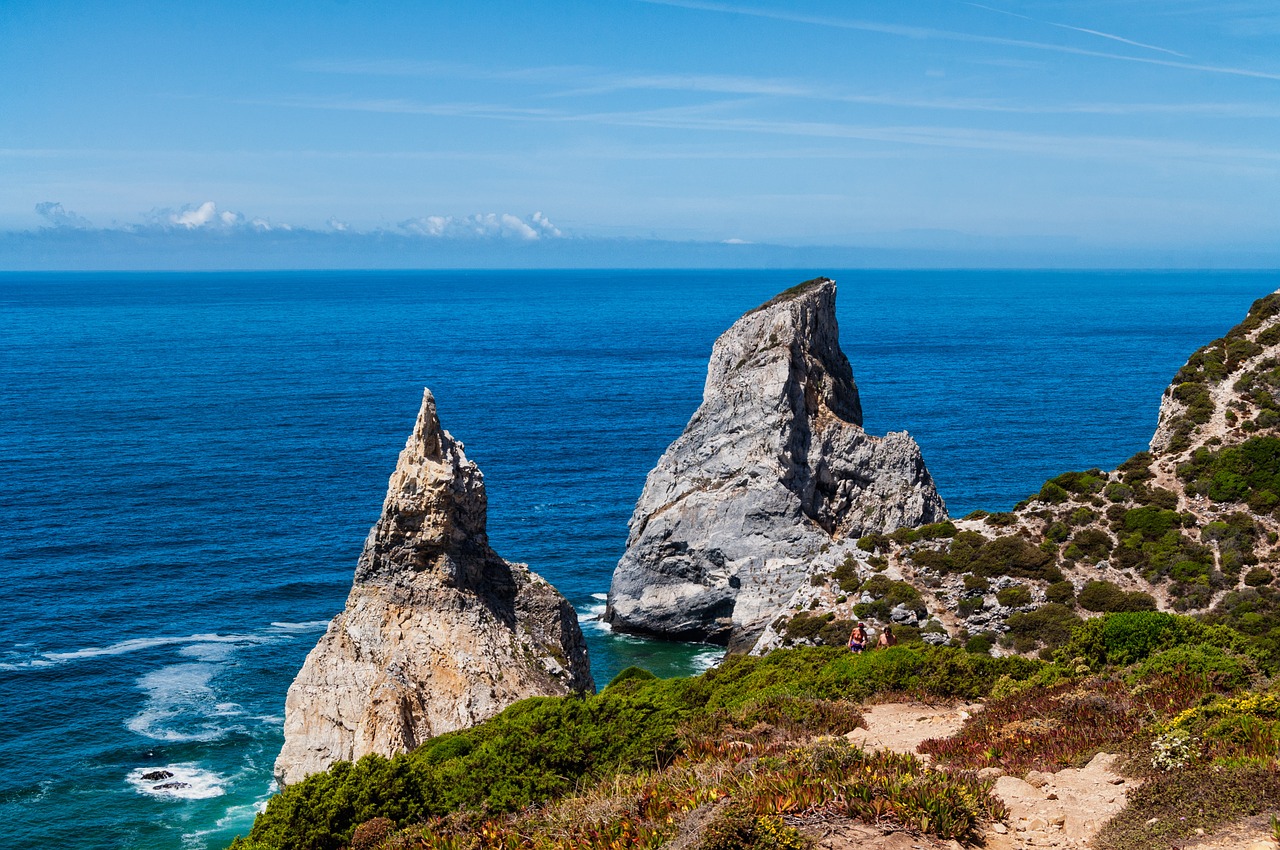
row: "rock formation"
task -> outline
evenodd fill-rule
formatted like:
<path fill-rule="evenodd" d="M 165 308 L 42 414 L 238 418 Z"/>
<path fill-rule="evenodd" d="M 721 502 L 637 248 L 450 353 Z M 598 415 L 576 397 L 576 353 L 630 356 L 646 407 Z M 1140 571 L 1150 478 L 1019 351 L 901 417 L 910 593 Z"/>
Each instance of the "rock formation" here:
<path fill-rule="evenodd" d="M 367 538 L 345 609 L 332 621 L 288 691 L 285 716 L 285 742 L 274 769 L 280 784 L 291 784 L 340 760 L 353 760 L 371 752 L 388 755 L 412 749 L 426 738 L 480 722 L 524 697 L 594 690 L 585 644 L 574 609 L 553 587 L 522 564 L 507 563 L 489 547 L 486 530 L 487 503 L 481 471 L 463 454 L 463 445 L 440 427 L 432 394 L 425 390 L 417 422 L 391 476 L 382 514 Z"/>
<path fill-rule="evenodd" d="M 613 576 L 605 618 L 618 630 L 669 638 L 730 643 L 730 648 L 746 648 L 807 575 L 813 557 L 841 539 L 944 519 L 947 514 L 915 443 L 904 431 L 876 439 L 861 429 L 862 411 L 850 364 L 839 346 L 834 281 L 818 278 L 795 287 L 739 319 L 714 345 L 701 406 L 649 475 L 630 522 L 628 546 Z"/>
<path fill-rule="evenodd" d="M 1139 452 L 1114 470 L 1090 469 L 1059 474 L 1010 511 L 978 512 L 942 526 L 862 539 L 855 545 L 835 545 L 815 558 L 811 574 L 779 608 L 783 615 L 770 622 L 753 648 L 754 653 L 805 643 L 842 643 L 855 619 L 911 637 L 915 628 L 925 642 L 940 644 L 968 639 L 994 645 L 993 653 L 1053 651 L 1081 618 L 1112 611 L 1156 609 L 1210 614 L 1214 621 L 1259 633 L 1280 615 L 1280 449 L 1280 291 L 1256 300 L 1240 325 L 1194 352 L 1166 389 L 1149 451 Z"/>

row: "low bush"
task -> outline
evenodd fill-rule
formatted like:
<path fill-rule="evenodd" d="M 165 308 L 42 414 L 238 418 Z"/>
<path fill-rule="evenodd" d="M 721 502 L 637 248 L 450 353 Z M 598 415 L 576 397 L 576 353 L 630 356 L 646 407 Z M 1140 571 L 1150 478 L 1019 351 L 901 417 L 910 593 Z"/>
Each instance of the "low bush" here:
<path fill-rule="evenodd" d="M 1280 808 L 1280 773 L 1272 768 L 1248 766 L 1177 771 L 1155 775 L 1128 793 L 1128 805 L 1102 829 L 1092 845 L 1099 850 L 1148 850 L 1155 847 L 1171 847 L 1179 839 L 1192 838 L 1201 832 L 1212 832 L 1218 827 L 1245 817 Z"/>
<path fill-rule="evenodd" d="M 1091 495 L 1102 491 L 1106 482 L 1105 473 L 1098 469 L 1092 469 L 1085 472 L 1067 472 L 1050 479 L 1051 483 L 1071 493 L 1082 495 Z"/>
<path fill-rule="evenodd" d="M 1270 584 L 1273 580 L 1274 576 L 1270 569 L 1263 567 L 1255 567 L 1248 572 L 1244 578 L 1244 583 L 1250 587 L 1257 587 Z"/>
<path fill-rule="evenodd" d="M 698 677 L 660 680 L 636 670 L 626 671 L 594 696 L 526 699 L 477 727 L 436 737 L 411 753 L 390 758 L 367 756 L 355 763 L 342 762 L 274 795 L 240 848 L 261 846 L 284 850 L 336 850 L 350 844 L 357 824 L 386 817 L 398 826 L 433 821 L 463 810 L 515 811 L 611 776 L 670 763 L 695 743 L 709 747 L 719 725 L 778 725 L 800 716 L 808 727 L 827 717 L 833 726 L 847 725 L 852 715 L 840 705 L 882 692 L 900 692 L 921 698 L 982 698 L 1002 675 L 1021 682 L 1042 666 L 1022 658 L 990 658 L 947 647 L 901 646 L 855 655 L 839 646 L 778 650 L 765 657 L 731 656 L 719 667 Z"/>
<path fill-rule="evenodd" d="M 926 613 L 926 608 L 918 590 L 910 583 L 902 581 L 894 581 L 883 575 L 874 575 L 861 585 L 860 591 L 871 596 L 873 601 L 855 606 L 855 612 L 861 617 L 874 617 L 883 621 L 888 621 L 893 608 L 901 605 L 921 616 Z"/>
<path fill-rule="evenodd" d="M 1280 500 L 1280 443 L 1280 437 L 1255 437 L 1238 445 L 1214 451 L 1204 448 L 1195 450 L 1190 461 L 1179 467 L 1178 474 L 1186 483 L 1188 492 L 1203 495 L 1217 502 L 1248 502 L 1255 512 L 1269 512 Z"/>
<path fill-rule="evenodd" d="M 833 577 L 836 581 L 840 590 L 846 593 L 852 593 L 858 590 L 861 583 L 857 569 L 857 564 L 852 555 L 847 555 L 833 572 Z"/>
<path fill-rule="evenodd" d="M 1075 591 L 1073 583 L 1065 580 L 1048 585 L 1045 592 L 1047 601 L 1069 606 L 1074 604 L 1075 600 Z"/>
<path fill-rule="evenodd" d="M 997 599 L 1000 605 L 1008 607 L 1018 607 L 1029 605 L 1033 599 L 1029 588 L 1024 585 L 1013 585 L 1000 590 L 997 594 Z"/>
<path fill-rule="evenodd" d="M 1078 593 L 1078 601 L 1081 607 L 1093 612 L 1119 612 L 1154 611 L 1157 607 L 1154 598 L 1148 594 L 1138 591 L 1127 592 L 1110 581 L 1095 580 L 1087 583 Z"/>
<path fill-rule="evenodd" d="M 1008 617 L 1006 623 L 1009 629 L 1008 635 L 1017 651 L 1026 653 L 1041 649 L 1053 650 L 1063 645 L 1070 639 L 1072 630 L 1084 621 L 1065 605 L 1051 602 L 1032 611 L 1015 613 Z"/>
<path fill-rule="evenodd" d="M 1252 659 L 1228 652 L 1218 647 L 1207 645 L 1183 644 L 1155 653 L 1136 666 L 1129 676 L 1130 683 L 1136 685 L 1154 678 L 1184 672 L 1203 678 L 1206 691 L 1231 693 L 1249 686 L 1258 677 L 1258 668 Z"/>
<path fill-rule="evenodd" d="M 1087 620 L 1073 630 L 1070 639 L 1057 654 L 1063 663 L 1074 663 L 1077 658 L 1097 671 L 1107 665 L 1125 666 L 1143 661 L 1155 653 L 1185 645 L 1200 645 L 1216 647 L 1238 655 L 1258 656 L 1249 650 L 1249 641 L 1235 630 L 1218 625 L 1210 625 L 1191 617 L 1161 612 L 1149 611 L 1110 614 Z"/>
<path fill-rule="evenodd" d="M 1017 689 L 1011 696 L 989 702 L 982 713 L 966 722 L 960 733 L 950 739 L 931 739 L 920 745 L 919 752 L 932 754 L 940 764 L 970 770 L 997 766 L 1011 774 L 1022 775 L 1031 770 L 1054 771 L 1067 767 L 1082 765 L 1099 751 L 1123 748 L 1154 714 L 1169 716 L 1199 701 L 1207 691 L 1193 678 L 1175 676 L 1152 681 L 1154 686 L 1144 694 L 1133 692 L 1122 680 L 1095 676 L 1080 682 L 1067 680 L 1050 686 Z"/>

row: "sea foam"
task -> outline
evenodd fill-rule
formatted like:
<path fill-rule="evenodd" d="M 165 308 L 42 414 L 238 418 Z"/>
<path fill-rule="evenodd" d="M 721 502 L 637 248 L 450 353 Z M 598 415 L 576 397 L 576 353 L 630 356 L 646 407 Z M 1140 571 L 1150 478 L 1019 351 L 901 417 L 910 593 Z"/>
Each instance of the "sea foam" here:
<path fill-rule="evenodd" d="M 194 763 L 179 763 L 158 767 L 152 766 L 133 769 L 125 779 L 138 793 L 160 798 L 179 800 L 197 800 L 215 798 L 225 794 L 225 778 Z M 166 777 L 156 775 L 165 773 L 170 774 Z"/>

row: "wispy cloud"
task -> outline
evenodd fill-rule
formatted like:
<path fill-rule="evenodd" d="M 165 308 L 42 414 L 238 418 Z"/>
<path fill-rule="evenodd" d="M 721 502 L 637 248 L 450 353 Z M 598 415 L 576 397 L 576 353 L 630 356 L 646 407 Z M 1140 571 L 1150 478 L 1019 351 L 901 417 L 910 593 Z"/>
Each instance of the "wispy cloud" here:
<path fill-rule="evenodd" d="M 1193 71 L 1265 79 L 1280 80 L 1280 73 L 1137 56 L 1099 51 L 1063 45 L 923 27 L 890 24 L 866 20 L 807 15 L 693 0 L 638 0 L 650 4 L 776 20 L 831 28 L 864 31 L 915 39 L 937 39 L 1007 46 L 1167 67 Z"/>
<path fill-rule="evenodd" d="M 626 91 L 660 91 L 744 95 L 763 98 L 809 100 L 914 109 L 1021 114 L 1096 114 L 1103 115 L 1164 114 L 1213 115 L 1248 118 L 1280 118 L 1280 106 L 1272 104 L 1218 102 L 1198 103 L 1129 103 L 1119 102 L 1065 103 L 1021 103 L 982 98 L 942 97 L 913 97 L 896 94 L 854 92 L 831 85 L 814 85 L 800 80 L 734 75 L 685 73 L 672 74 L 609 72 L 579 68 L 560 74 L 565 69 L 535 68 L 501 71 L 503 75 L 536 77 L 545 84 L 573 86 L 552 91 L 548 96 L 555 101 Z M 533 107 L 472 103 L 429 103 L 400 99 L 310 97 L 244 101 L 260 105 L 459 117 L 509 119 L 572 120 L 574 113 L 567 108 Z M 471 79 L 491 74 L 493 70 L 457 64 L 447 66 L 449 74 Z M 380 67 L 385 63 L 372 61 L 349 63 L 357 67 Z M 348 63 L 334 63 L 332 67 L 346 67 Z M 396 68 L 402 63 L 389 62 Z"/>
<path fill-rule="evenodd" d="M 711 104 L 632 111 L 507 110 L 499 106 L 478 110 L 474 113 L 507 120 L 588 123 L 615 126 L 644 127 L 692 131 L 748 133 L 813 138 L 858 140 L 922 146 L 1023 152 L 1073 158 L 1109 157 L 1202 159 L 1209 158 L 1280 162 L 1280 151 L 1274 150 L 1151 139 L 1095 135 L 1058 135 L 940 126 L 876 125 L 818 121 L 784 120 L 730 114 L 743 100 L 724 100 Z M 306 103 L 307 108 L 378 110 L 381 102 L 331 101 L 316 100 Z M 1166 107 L 1156 104 L 1132 106 L 1083 104 L 1073 108 L 1082 111 L 1157 111 Z M 397 111 L 417 111 L 435 115 L 435 105 L 398 102 Z"/>
<path fill-rule="evenodd" d="M 1042 20 L 1018 13 L 981 4 L 969 2 L 965 5 L 999 14 L 1024 20 L 1035 23 L 1090 35 L 1145 49 L 1164 53 L 1186 59 L 1187 55 L 1173 50 L 1133 40 L 1117 35 L 1096 30 L 1062 23 Z"/>
<path fill-rule="evenodd" d="M 54 228 L 63 228 L 82 229 L 91 227 L 91 221 L 67 209 L 59 202 L 46 201 L 35 204 L 35 212 L 50 226 Z"/>

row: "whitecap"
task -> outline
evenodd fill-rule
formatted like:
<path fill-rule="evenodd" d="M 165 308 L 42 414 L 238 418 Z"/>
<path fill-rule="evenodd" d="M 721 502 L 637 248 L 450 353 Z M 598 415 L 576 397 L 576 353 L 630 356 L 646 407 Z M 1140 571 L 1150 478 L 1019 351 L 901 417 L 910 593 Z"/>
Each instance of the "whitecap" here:
<path fill-rule="evenodd" d="M 286 632 L 319 630 L 327 628 L 329 620 L 314 620 L 316 621 L 296 622 L 271 622 L 271 627 L 277 630 Z"/>
<path fill-rule="evenodd" d="M 147 700 L 142 710 L 124 724 L 133 732 L 155 740 L 170 742 L 208 742 L 220 739 L 240 729 L 236 726 L 229 726 L 218 722 L 219 718 L 240 716 L 242 712 L 239 705 L 218 700 L 210 682 L 218 668 L 208 663 L 187 663 L 167 666 L 146 674 L 137 680 L 138 686 L 148 693 Z"/>
<path fill-rule="evenodd" d="M 197 634 L 185 636 L 162 636 L 124 640 L 104 647 L 92 647 L 66 652 L 45 652 L 42 657 L 52 662 L 64 662 L 98 657 L 122 655 L 158 647 L 185 644 L 252 644 L 264 642 L 264 638 L 258 635 L 248 634 L 221 635 L 217 634 Z"/>
<path fill-rule="evenodd" d="M 717 666 L 724 658 L 726 653 L 724 649 L 717 647 L 717 648 L 701 651 L 694 655 L 691 660 L 693 669 L 697 672 L 704 672 Z"/>
<path fill-rule="evenodd" d="M 608 597 L 607 593 L 592 593 L 591 596 L 594 599 L 601 601 L 607 601 Z"/>
<path fill-rule="evenodd" d="M 157 798 L 181 800 L 197 800 L 214 798 L 225 794 L 225 779 L 215 772 L 202 768 L 198 764 L 189 762 L 162 766 L 136 768 L 129 773 L 126 780 L 139 793 Z"/>

